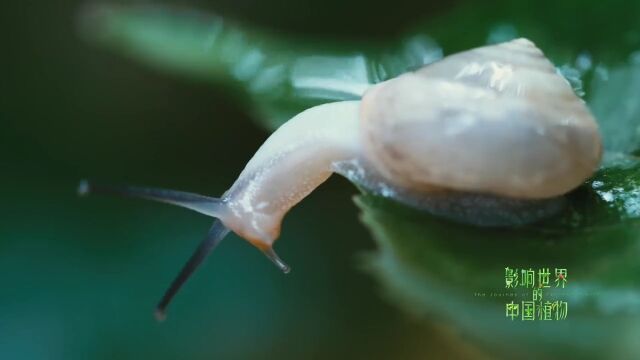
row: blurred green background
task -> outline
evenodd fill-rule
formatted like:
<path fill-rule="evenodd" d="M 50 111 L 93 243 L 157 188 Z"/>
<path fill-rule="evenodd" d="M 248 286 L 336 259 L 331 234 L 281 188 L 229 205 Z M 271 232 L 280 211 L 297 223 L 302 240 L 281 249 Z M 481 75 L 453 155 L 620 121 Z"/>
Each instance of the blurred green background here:
<path fill-rule="evenodd" d="M 74 191 L 79 179 L 87 177 L 105 182 L 150 185 L 219 196 L 231 184 L 274 125 L 259 118 L 252 105 L 263 105 L 259 94 L 244 95 L 226 84 L 147 67 L 80 37 L 78 16 L 86 1 L 7 2 L 1 14 L 3 34 L 0 110 L 0 152 L 2 201 L 0 223 L 0 359 L 98 359 L 152 357 L 160 359 L 265 358 L 481 358 L 496 354 L 477 345 L 454 325 L 483 321 L 484 336 L 532 358 L 538 353 L 500 336 L 514 331 L 536 344 L 543 325 L 510 325 L 494 313 L 470 320 L 462 310 L 455 322 L 432 309 L 433 291 L 414 279 L 401 283 L 405 264 L 424 271 L 423 252 L 434 257 L 430 275 L 464 294 L 457 298 L 474 310 L 487 305 L 471 296 L 480 280 L 499 288 L 504 265 L 540 264 L 523 252 L 514 258 L 496 242 L 514 237 L 508 232 L 496 233 L 450 226 L 364 197 L 359 210 L 351 200 L 358 190 L 346 180 L 335 176 L 294 209 L 286 219 L 276 250 L 294 269 L 285 277 L 251 246 L 231 234 L 176 298 L 165 323 L 156 324 L 152 312 L 157 300 L 209 228 L 210 219 L 177 208 L 151 203 L 99 197 L 78 200 Z M 604 122 L 605 140 L 614 139 L 608 149 L 624 155 L 639 148 L 637 92 L 640 87 L 640 71 L 637 52 L 640 47 L 640 2 L 522 1 L 395 1 L 391 4 L 366 1 L 297 1 L 196 0 L 164 2 L 175 6 L 211 12 L 267 32 L 290 47 L 292 59 L 298 49 L 367 49 L 367 61 L 388 70 L 386 76 L 408 68 L 411 42 L 402 42 L 416 33 L 432 36 L 446 54 L 521 34 L 533 38 L 559 66 L 567 65 L 565 76 L 575 75 L 574 88 L 586 92 L 591 105 Z M 599 284 L 625 258 L 623 288 L 638 291 L 637 211 L 621 208 L 640 203 L 640 173 L 636 164 L 620 171 L 598 174 L 607 187 L 622 182 L 626 186 L 613 209 L 588 201 L 576 228 L 600 225 L 622 230 L 595 236 L 582 253 L 574 252 L 588 236 L 580 233 L 564 243 L 565 254 L 553 257 L 585 270 L 587 284 Z M 567 322 L 553 328 L 564 334 L 581 324 L 582 334 L 597 335 L 598 317 L 585 322 Z M 362 255 L 381 248 L 377 271 L 387 290 L 365 270 L 372 268 Z M 628 348 L 640 328 L 628 322 L 618 328 L 627 336 L 619 342 Z M 572 343 L 557 342 L 570 356 L 576 347 L 596 342 L 585 336 Z M 289 113 L 309 99 L 292 94 L 294 106 L 278 103 L 273 107 Z M 610 235 L 617 254 L 601 259 L 603 243 Z M 397 297 L 416 302 L 412 290 L 420 301 L 399 310 Z M 361 211 L 378 244 L 359 219 Z M 589 70 L 581 69 L 579 59 L 590 61 Z M 598 65 L 612 77 L 598 77 Z M 600 346 L 616 354 L 615 344 Z"/>

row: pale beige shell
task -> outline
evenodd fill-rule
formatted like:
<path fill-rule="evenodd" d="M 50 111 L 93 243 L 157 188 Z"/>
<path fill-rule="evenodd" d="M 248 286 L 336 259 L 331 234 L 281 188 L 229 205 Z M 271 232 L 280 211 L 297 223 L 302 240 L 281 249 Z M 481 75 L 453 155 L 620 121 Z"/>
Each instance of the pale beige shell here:
<path fill-rule="evenodd" d="M 386 180 L 398 186 L 420 191 L 432 191 L 434 187 L 520 198 L 547 198 L 563 194 L 577 187 L 596 170 L 601 160 L 602 148 L 597 124 L 583 100 L 576 96 L 568 82 L 558 73 L 553 65 L 530 40 L 518 39 L 506 43 L 478 48 L 456 54 L 414 72 L 408 73 L 375 86 L 366 93 L 362 101 L 360 127 L 365 156 Z"/>

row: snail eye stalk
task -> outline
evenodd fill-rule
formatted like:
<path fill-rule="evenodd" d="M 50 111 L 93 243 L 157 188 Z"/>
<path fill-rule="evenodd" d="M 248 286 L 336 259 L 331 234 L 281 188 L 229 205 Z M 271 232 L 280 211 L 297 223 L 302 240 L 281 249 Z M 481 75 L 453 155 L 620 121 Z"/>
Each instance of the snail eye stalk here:
<path fill-rule="evenodd" d="M 210 229 L 207 235 L 184 266 L 180 272 L 171 284 L 156 307 L 155 316 L 158 321 L 163 321 L 166 317 L 166 310 L 171 301 L 194 272 L 212 252 L 221 241 L 230 231 L 220 220 L 216 219 Z"/>
<path fill-rule="evenodd" d="M 224 202 L 220 199 L 192 193 L 165 189 L 128 186 L 120 186 L 97 184 L 93 184 L 86 180 L 82 180 L 79 185 L 77 191 L 79 196 L 86 196 L 93 194 L 114 195 L 131 198 L 138 198 L 170 204 L 193 210 L 202 214 L 214 217 L 219 217 Z"/>

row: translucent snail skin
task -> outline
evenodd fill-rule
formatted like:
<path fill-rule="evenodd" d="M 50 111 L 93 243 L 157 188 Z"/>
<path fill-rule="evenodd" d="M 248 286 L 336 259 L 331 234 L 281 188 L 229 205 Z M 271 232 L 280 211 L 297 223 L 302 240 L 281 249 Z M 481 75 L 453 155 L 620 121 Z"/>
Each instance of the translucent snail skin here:
<path fill-rule="evenodd" d="M 602 153 L 601 140 L 596 122 L 583 101 L 576 96 L 568 82 L 556 72 L 555 67 L 531 41 L 522 39 L 478 48 L 455 54 L 420 69 L 372 86 L 359 101 L 346 101 L 324 104 L 305 110 L 277 129 L 256 152 L 229 190 L 217 198 L 169 190 L 128 187 L 107 187 L 81 182 L 79 193 L 112 193 L 149 199 L 181 206 L 216 218 L 207 236 L 165 294 L 157 308 L 157 318 L 162 318 L 171 299 L 196 268 L 230 230 L 258 248 L 282 270 L 287 273 L 290 269 L 273 251 L 273 243 L 278 238 L 283 217 L 289 210 L 334 173 L 339 173 L 372 192 L 457 221 L 483 226 L 519 225 L 536 221 L 561 209 L 562 195 L 581 185 L 598 168 Z"/>

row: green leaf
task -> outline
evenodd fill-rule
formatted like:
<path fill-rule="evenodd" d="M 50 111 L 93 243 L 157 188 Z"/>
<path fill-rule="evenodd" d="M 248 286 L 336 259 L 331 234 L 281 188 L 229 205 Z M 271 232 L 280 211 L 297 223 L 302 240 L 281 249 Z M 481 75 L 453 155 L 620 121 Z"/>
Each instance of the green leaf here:
<path fill-rule="evenodd" d="M 312 106 L 332 101 L 359 99 L 369 85 L 393 77 L 442 57 L 442 50 L 433 40 L 422 34 L 411 35 L 394 45 L 353 43 L 347 44 L 325 41 L 280 37 L 214 16 L 190 10 L 158 6 L 127 6 L 103 4 L 90 6 L 81 15 L 82 33 L 88 40 L 150 65 L 159 70 L 201 81 L 210 81 L 220 86 L 224 85 L 256 112 L 255 118 L 272 131 L 298 113 Z"/>
<path fill-rule="evenodd" d="M 367 257 L 367 266 L 384 284 L 387 296 L 414 314 L 447 323 L 498 353 L 522 352 L 515 345 L 528 349 L 530 356 L 581 356 L 606 355 L 613 344 L 636 355 L 640 350 L 635 335 L 639 329 L 640 287 L 638 280 L 640 274 L 638 233 L 640 221 L 636 219 L 609 225 L 586 226 L 571 229 L 541 226 L 522 229 L 486 229 L 450 223 L 377 197 L 362 195 L 357 200 L 364 222 L 370 229 L 378 245 L 378 252 Z M 504 275 L 506 266 L 513 268 L 564 268 L 568 269 L 567 287 L 546 289 L 543 296 L 548 299 L 560 299 L 568 302 L 568 319 L 530 323 L 519 320 L 512 321 L 505 317 L 505 304 L 513 300 L 517 302 L 530 298 L 530 292 L 517 291 L 528 298 L 506 296 Z"/>

